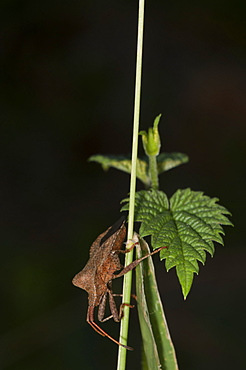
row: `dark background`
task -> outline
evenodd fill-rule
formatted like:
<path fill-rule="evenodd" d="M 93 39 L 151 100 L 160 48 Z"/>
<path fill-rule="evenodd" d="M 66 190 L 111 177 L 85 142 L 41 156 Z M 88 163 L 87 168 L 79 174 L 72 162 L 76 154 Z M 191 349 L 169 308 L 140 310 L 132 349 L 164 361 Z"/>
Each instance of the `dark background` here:
<path fill-rule="evenodd" d="M 137 1 L 130 0 L 124 1 L 12 1 L 2 0 L 0 13 L 1 77 L 0 91 L 1 117 L 1 286 L 1 369 L 11 370 L 76 369 L 116 369 L 117 346 L 94 332 L 86 322 L 87 294 L 71 285 L 71 279 L 87 262 L 89 246 L 97 236 L 120 217 L 120 200 L 125 197 L 129 189 L 129 176 L 113 169 L 105 174 L 98 164 L 86 162 L 89 156 L 97 153 L 128 154 L 131 150 L 137 17 Z M 190 163 L 168 172 L 161 177 L 161 188 L 171 195 L 176 189 L 189 187 L 220 198 L 220 202 L 232 212 L 235 228 L 226 227 L 225 247 L 217 246 L 214 260 L 208 256 L 207 264 L 201 270 L 186 301 L 183 300 L 174 270 L 166 273 L 161 262 L 155 259 L 160 290 L 181 370 L 245 369 L 245 261 L 246 255 L 244 237 L 245 190 L 246 76 L 245 70 L 246 52 L 245 2 L 215 1 L 156 1 L 147 1 L 144 54 L 141 120 L 141 129 L 147 129 L 159 113 L 163 114 L 160 126 L 163 152 L 180 151 L 190 155 Z M 128 355 L 128 369 L 140 369 L 141 345 L 136 310 L 132 310 L 129 344 L 136 350 Z M 113 337 L 118 338 L 118 324 L 107 322 L 103 326 Z"/>

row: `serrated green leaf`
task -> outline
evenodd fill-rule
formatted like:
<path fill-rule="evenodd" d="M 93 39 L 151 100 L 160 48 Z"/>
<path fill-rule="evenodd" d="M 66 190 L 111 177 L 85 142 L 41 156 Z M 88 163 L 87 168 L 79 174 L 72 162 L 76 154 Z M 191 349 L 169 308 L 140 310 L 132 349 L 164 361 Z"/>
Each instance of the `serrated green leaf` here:
<path fill-rule="evenodd" d="M 161 258 L 167 260 L 165 262 L 167 270 L 176 267 L 177 274 L 181 285 L 184 298 L 188 295 L 192 284 L 194 273 L 199 273 L 199 268 L 198 261 L 204 264 L 206 260 L 206 251 L 212 256 L 214 252 L 214 241 L 223 245 L 223 241 L 221 235 L 223 232 L 222 225 L 233 225 L 225 215 L 230 213 L 227 209 L 217 203 L 218 198 L 210 198 L 201 192 L 193 191 L 189 189 L 179 190 L 171 197 L 169 202 L 166 194 L 159 190 L 141 191 L 136 193 L 135 202 L 135 220 L 142 222 L 139 233 L 141 237 L 151 235 L 151 243 L 154 249 L 163 246 L 167 246 L 167 249 L 161 251 Z M 127 203 L 121 210 L 128 210 L 128 205 Z"/>

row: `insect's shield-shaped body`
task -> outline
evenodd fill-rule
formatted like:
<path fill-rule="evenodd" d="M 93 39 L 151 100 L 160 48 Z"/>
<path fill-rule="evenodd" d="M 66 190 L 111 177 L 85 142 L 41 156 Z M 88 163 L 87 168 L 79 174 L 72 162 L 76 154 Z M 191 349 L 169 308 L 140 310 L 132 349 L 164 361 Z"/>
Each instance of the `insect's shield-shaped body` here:
<path fill-rule="evenodd" d="M 133 269 L 144 259 L 158 252 L 164 247 L 157 249 L 151 253 L 136 260 L 123 268 L 118 274 L 114 273 L 122 268 L 119 257 L 119 253 L 127 253 L 138 243 L 138 239 L 135 235 L 135 239 L 128 241 L 127 245 L 128 247 L 126 251 L 121 250 L 122 245 L 126 235 L 126 230 L 124 218 L 122 218 L 103 233 L 99 235 L 90 248 L 90 257 L 85 267 L 73 279 L 73 284 L 78 287 L 88 292 L 88 301 L 87 322 L 91 325 L 93 329 L 101 335 L 106 336 L 117 344 L 131 350 L 132 348 L 122 344 L 114 339 L 101 328 L 94 320 L 94 310 L 98 305 L 98 319 L 101 323 L 112 317 L 117 323 L 121 320 L 123 313 L 123 307 L 126 306 L 134 307 L 126 303 L 121 303 L 119 313 L 114 300 L 115 295 L 112 290 L 112 280 L 116 278 L 121 277 Z M 109 305 L 111 313 L 110 317 L 104 318 L 106 302 L 109 298 Z"/>
<path fill-rule="evenodd" d="M 90 247 L 90 257 L 85 267 L 73 279 L 72 283 L 76 286 L 87 291 L 88 294 L 89 306 L 99 306 L 102 297 L 108 289 L 107 285 L 112 279 L 115 271 L 120 270 L 122 266 L 121 265 L 118 254 L 121 249 L 126 233 L 125 221 L 121 218 L 120 220 L 97 237 L 97 238 Z"/>

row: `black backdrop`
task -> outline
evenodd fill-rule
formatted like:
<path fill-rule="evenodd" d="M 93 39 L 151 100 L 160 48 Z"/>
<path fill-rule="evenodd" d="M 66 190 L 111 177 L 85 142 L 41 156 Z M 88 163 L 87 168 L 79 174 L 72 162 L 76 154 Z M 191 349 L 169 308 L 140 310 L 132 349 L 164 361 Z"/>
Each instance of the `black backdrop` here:
<path fill-rule="evenodd" d="M 129 175 L 114 170 L 104 173 L 98 165 L 86 162 L 89 156 L 96 153 L 129 153 L 131 149 L 137 13 L 137 1 L 39 1 L 1 1 L 1 82 L 0 86 L 1 122 L 1 284 L 1 368 L 9 370 L 78 369 L 115 369 L 117 346 L 96 334 L 85 321 L 87 298 L 86 293 L 71 286 L 71 279 L 84 265 L 88 257 L 88 249 L 95 237 L 119 218 L 120 200 L 125 197 L 129 189 Z M 245 369 L 244 341 L 245 333 L 245 283 L 244 262 L 246 255 L 244 245 L 245 179 L 246 87 L 245 58 L 245 3 L 225 1 L 147 1 L 143 71 L 141 129 L 148 129 L 157 113 L 163 114 L 160 126 L 163 151 L 181 151 L 191 156 L 188 164 L 162 175 L 161 186 L 170 196 L 177 188 L 190 187 L 195 190 L 203 190 L 207 195 L 219 197 L 222 204 L 232 212 L 235 228 L 226 228 L 225 247 L 218 246 L 213 260 L 208 256 L 207 264 L 201 270 L 185 303 L 173 270 L 166 274 L 160 261 L 155 257 L 159 285 L 181 370 Z M 140 369 L 140 337 L 136 313 L 133 309 L 129 342 L 136 350 L 128 355 L 128 369 Z M 104 324 L 107 331 L 117 338 L 118 324 L 108 322 Z"/>

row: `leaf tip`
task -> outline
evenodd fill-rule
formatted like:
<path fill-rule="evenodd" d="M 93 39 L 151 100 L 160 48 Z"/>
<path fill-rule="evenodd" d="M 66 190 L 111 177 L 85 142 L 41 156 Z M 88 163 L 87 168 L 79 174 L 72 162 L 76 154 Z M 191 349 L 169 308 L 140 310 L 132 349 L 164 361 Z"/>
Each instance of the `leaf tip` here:
<path fill-rule="evenodd" d="M 183 289 L 182 290 L 184 301 L 186 301 L 186 299 L 190 291 L 190 287 L 188 291 L 187 291 Z"/>

